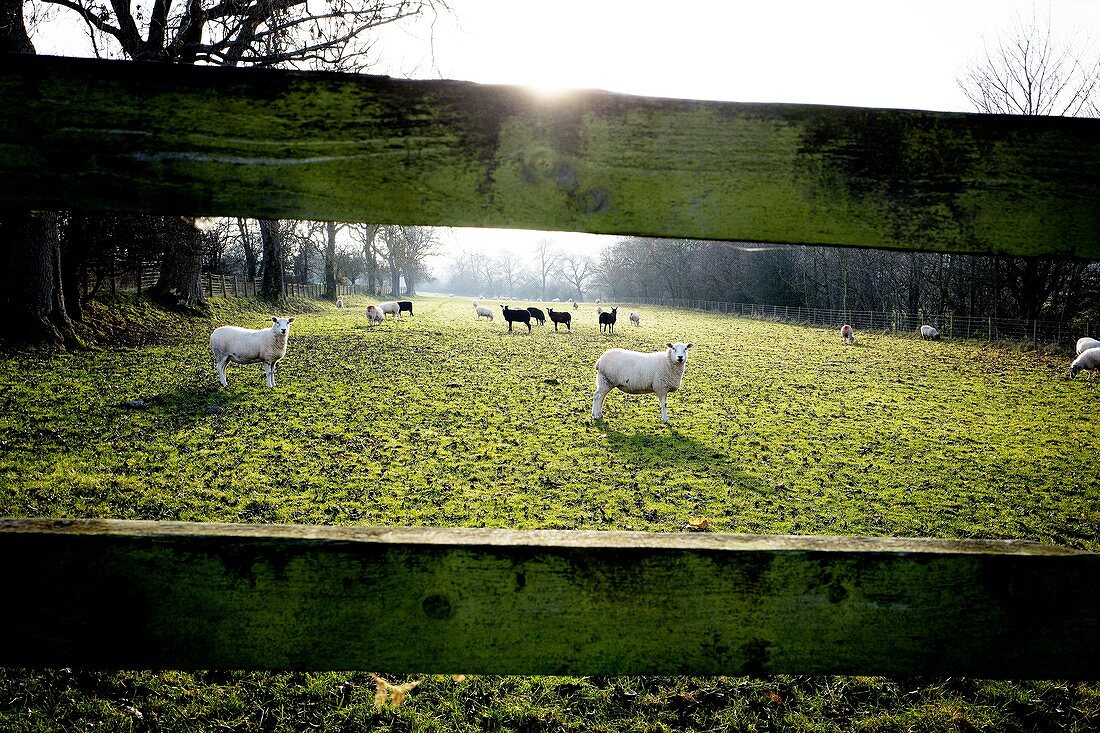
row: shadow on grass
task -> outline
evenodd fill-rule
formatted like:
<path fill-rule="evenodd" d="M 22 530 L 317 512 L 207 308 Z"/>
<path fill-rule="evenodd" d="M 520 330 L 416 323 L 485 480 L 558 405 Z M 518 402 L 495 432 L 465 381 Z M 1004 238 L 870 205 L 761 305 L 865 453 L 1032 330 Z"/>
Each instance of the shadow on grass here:
<path fill-rule="evenodd" d="M 142 405 L 127 404 L 126 406 L 155 411 L 182 420 L 196 420 L 224 413 L 250 396 L 247 391 L 219 389 L 215 386 L 205 385 L 190 385 L 154 395 L 144 400 Z"/>
<path fill-rule="evenodd" d="M 765 487 L 759 480 L 742 470 L 740 460 L 680 432 L 674 428 L 660 432 L 641 432 L 630 434 L 616 432 L 605 425 L 601 426 L 609 448 L 637 465 L 652 466 L 663 466 L 699 476 L 717 476 L 727 483 L 733 483 L 745 489 L 763 491 Z"/>

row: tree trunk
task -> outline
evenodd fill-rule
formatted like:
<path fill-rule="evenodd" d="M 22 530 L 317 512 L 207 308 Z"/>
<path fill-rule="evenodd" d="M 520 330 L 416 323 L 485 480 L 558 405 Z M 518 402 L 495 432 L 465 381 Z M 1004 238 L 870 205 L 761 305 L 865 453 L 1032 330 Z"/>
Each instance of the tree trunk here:
<path fill-rule="evenodd" d="M 336 284 L 336 225 L 332 222 L 326 222 L 325 227 L 326 236 L 325 253 L 325 298 L 334 301 L 337 299 Z"/>
<path fill-rule="evenodd" d="M 400 294 L 400 274 L 395 257 L 391 256 L 389 260 L 389 266 L 391 282 L 390 283 L 390 297 L 398 297 Z"/>
<path fill-rule="evenodd" d="M 405 280 L 406 286 L 405 294 L 408 296 L 412 296 L 416 295 L 415 287 L 416 288 L 415 276 L 411 268 L 403 272 Z"/>
<path fill-rule="evenodd" d="M 202 266 L 203 244 L 201 231 L 191 224 L 183 227 L 176 246 L 168 248 L 164 255 L 157 283 L 150 290 L 150 297 L 169 308 L 204 312 L 209 309 L 202 288 L 201 276 Z"/>
<path fill-rule="evenodd" d="M 78 347 L 82 345 L 66 310 L 62 279 L 57 215 L 51 212 L 34 212 L 25 214 L 11 214 L 0 220 L 0 257 L 6 266 L 0 279 L 0 300 L 4 305 L 7 322 L 4 338 L 12 343 Z"/>
<path fill-rule="evenodd" d="M 13 212 L 0 218 L 0 260 L 5 264 L 0 277 L 0 301 L 4 306 L 7 323 L 3 337 L 14 343 L 77 346 L 81 345 L 66 309 L 61 272 L 60 243 L 57 214 L 49 212 Z M 24 26 L 21 0 L 0 0 L 0 53 L 36 53 Z"/>
<path fill-rule="evenodd" d="M 277 304 L 285 302 L 284 281 L 284 258 L 282 237 L 276 221 L 270 220 L 259 220 L 263 252 L 263 277 L 260 296 L 264 299 Z"/>

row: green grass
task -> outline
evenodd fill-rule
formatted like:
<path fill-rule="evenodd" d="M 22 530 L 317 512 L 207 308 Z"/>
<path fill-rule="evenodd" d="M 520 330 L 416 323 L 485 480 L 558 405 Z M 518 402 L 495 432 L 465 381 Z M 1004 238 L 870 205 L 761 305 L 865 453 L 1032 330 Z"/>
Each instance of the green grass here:
<path fill-rule="evenodd" d="M 137 345 L 72 354 L 0 357 L 0 516 L 98 517 L 205 521 L 682 531 L 688 517 L 704 516 L 718 532 L 1011 538 L 1100 550 L 1100 484 L 1094 466 L 1100 436 L 1093 410 L 1100 382 L 1067 379 L 1068 358 L 968 342 L 931 342 L 868 332 L 849 348 L 831 331 L 668 309 L 646 309 L 638 330 L 622 319 L 614 338 L 599 334 L 592 305 L 581 308 L 572 335 L 545 327 L 509 335 L 501 321 L 477 322 L 467 299 L 419 299 L 414 316 L 366 330 L 360 302 L 344 311 L 298 303 L 288 356 L 280 366 L 276 391 L 266 390 L 259 365 L 229 367 L 229 389 L 219 390 L 205 341 L 210 328 L 226 322 L 261 327 L 270 313 L 254 302 L 215 299 L 213 321 L 185 321 L 127 300 L 107 332 Z M 0 679 L 0 730 L 200 730 L 477 730 L 1086 730 L 1100 726 L 1100 687 L 1068 684 L 862 678 L 470 678 L 463 682 L 429 678 L 400 709 L 375 711 L 370 678 L 360 674 L 277 675 L 10 671 Z M 595 358 L 610 345 L 650 351 L 673 339 L 694 341 L 683 389 L 669 397 L 670 427 L 660 424 L 655 396 L 609 395 L 603 421 L 590 420 Z"/>

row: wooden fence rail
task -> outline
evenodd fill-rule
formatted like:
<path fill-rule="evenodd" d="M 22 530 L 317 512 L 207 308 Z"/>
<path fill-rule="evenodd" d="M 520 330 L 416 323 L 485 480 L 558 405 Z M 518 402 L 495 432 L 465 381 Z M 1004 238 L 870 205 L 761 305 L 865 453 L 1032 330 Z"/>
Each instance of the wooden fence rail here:
<path fill-rule="evenodd" d="M 661 100 L 584 91 L 547 100 L 520 88 L 344 75 L 15 56 L 0 65 L 0 181 L 0 208 L 239 216 L 432 225 L 517 227 L 676 237 L 1033 255 L 1100 256 L 1100 120 Z M 0 604 L 0 665 L 113 667 L 207 667 L 529 673 L 848 673 L 1100 678 L 1100 559 L 1096 554 L 1014 543 L 879 539 L 247 526 L 10 519 L 0 525 L 0 561 L 8 593 Z"/>
<path fill-rule="evenodd" d="M 839 538 L 611 532 L 235 525 L 86 520 L 27 520 L 0 521 L 0 556 L 9 593 L 0 610 L 6 641 L 0 648 L 0 664 L 147 668 L 384 669 L 395 671 L 548 674 L 726 674 L 835 673 L 1100 678 L 1100 555 L 1018 542 Z"/>

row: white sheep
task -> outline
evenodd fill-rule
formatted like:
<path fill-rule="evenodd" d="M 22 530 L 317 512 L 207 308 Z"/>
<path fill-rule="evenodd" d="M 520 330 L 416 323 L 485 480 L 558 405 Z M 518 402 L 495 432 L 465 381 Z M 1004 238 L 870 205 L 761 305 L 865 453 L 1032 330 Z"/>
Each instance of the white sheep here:
<path fill-rule="evenodd" d="M 1070 369 L 1070 377 L 1074 379 L 1079 371 L 1086 370 L 1092 372 L 1100 371 L 1100 345 L 1084 351 L 1075 358 L 1071 364 Z M 1090 380 L 1093 375 L 1090 373 Z"/>
<path fill-rule="evenodd" d="M 338 299 L 335 304 L 338 309 L 342 309 L 346 307 L 345 303 L 342 299 Z"/>
<path fill-rule="evenodd" d="M 840 328 L 840 333 L 844 342 L 849 345 L 854 343 L 854 331 L 851 325 L 845 324 Z"/>
<path fill-rule="evenodd" d="M 920 334 L 923 339 L 936 339 L 940 336 L 938 330 L 930 325 L 922 325 L 920 328 Z"/>
<path fill-rule="evenodd" d="M 479 306 L 479 302 L 478 299 L 473 299 L 472 302 L 473 307 L 476 308 Z"/>
<path fill-rule="evenodd" d="M 680 387 L 691 343 L 666 343 L 666 350 L 644 353 L 617 348 L 605 351 L 596 362 L 597 373 L 592 415 L 593 419 L 600 419 L 604 400 L 612 389 L 617 388 L 629 394 L 656 393 L 659 398 L 662 422 L 669 423 L 666 405 L 668 393 L 676 390 Z"/>
<path fill-rule="evenodd" d="M 386 301 L 377 306 L 382 312 L 384 314 L 388 314 L 393 315 L 394 319 L 399 319 L 400 315 L 400 305 L 398 301 Z"/>
<path fill-rule="evenodd" d="M 629 315 L 629 319 L 635 327 L 640 326 L 640 314 L 635 311 L 631 311 Z"/>
<path fill-rule="evenodd" d="M 1100 340 L 1088 337 L 1083 337 L 1076 342 L 1076 354 L 1079 355 L 1088 350 L 1093 348 L 1100 347 Z"/>
<path fill-rule="evenodd" d="M 275 365 L 286 355 L 290 325 L 296 319 L 272 317 L 272 327 L 255 330 L 232 326 L 223 326 L 216 329 L 211 333 L 210 342 L 215 367 L 222 386 L 227 387 L 226 368 L 229 361 L 240 364 L 262 363 L 269 388 L 275 388 Z"/>
<path fill-rule="evenodd" d="M 488 320 L 493 321 L 494 317 L 494 313 L 489 307 L 479 305 L 475 306 L 475 310 L 478 320 L 485 316 Z"/>
<path fill-rule="evenodd" d="M 379 306 L 371 304 L 366 307 L 365 314 L 368 320 L 368 326 L 373 326 L 384 321 L 385 315 Z"/>

